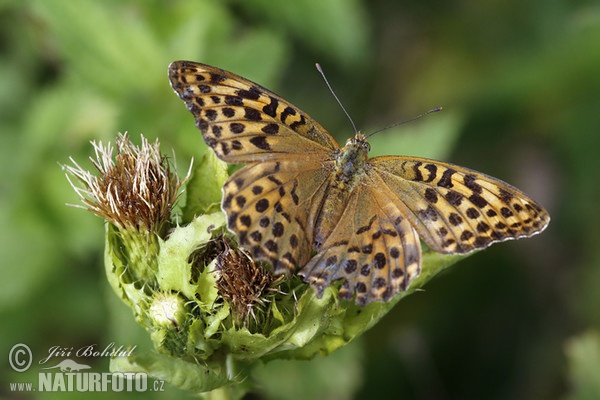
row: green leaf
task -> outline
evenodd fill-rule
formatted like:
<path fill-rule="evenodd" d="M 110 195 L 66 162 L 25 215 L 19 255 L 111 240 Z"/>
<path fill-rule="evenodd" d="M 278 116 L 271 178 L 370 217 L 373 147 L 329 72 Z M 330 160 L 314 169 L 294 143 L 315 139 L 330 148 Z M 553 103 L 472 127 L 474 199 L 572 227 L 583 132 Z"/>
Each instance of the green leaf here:
<path fill-rule="evenodd" d="M 222 194 L 222 187 L 228 177 L 227 168 L 227 164 L 217 158 L 213 150 L 207 147 L 200 161 L 194 165 L 192 175 L 189 182 L 186 187 L 187 197 L 187 203 L 183 210 L 183 222 L 191 221 L 195 216 L 220 210 L 220 205 Z"/>
<path fill-rule="evenodd" d="M 191 275 L 189 258 L 194 251 L 211 239 L 211 233 L 212 228 L 223 226 L 225 222 L 225 215 L 221 212 L 217 212 L 200 216 L 184 227 L 178 227 L 174 229 L 168 239 L 161 244 L 160 253 L 158 257 L 158 270 L 156 276 L 160 288 L 164 291 L 172 291 L 181 293 L 188 298 L 194 298 L 198 288 L 195 284 L 191 284 L 192 279 Z M 210 293 L 202 291 L 199 293 L 202 298 L 215 298 L 211 293 L 214 288 L 207 285 L 206 290 L 210 290 Z"/>

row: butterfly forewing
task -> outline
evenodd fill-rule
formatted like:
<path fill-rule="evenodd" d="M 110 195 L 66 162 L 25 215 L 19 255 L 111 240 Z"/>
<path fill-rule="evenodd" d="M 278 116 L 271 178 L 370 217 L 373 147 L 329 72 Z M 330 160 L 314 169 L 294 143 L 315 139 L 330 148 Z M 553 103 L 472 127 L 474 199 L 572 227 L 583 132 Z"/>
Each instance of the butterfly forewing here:
<path fill-rule="evenodd" d="M 291 154 L 314 155 L 322 158 L 339 149 L 339 146 L 323 127 L 303 112 L 272 92 L 255 83 L 224 70 L 203 64 L 186 61 L 172 62 L 169 68 L 169 75 L 172 87 L 195 117 L 198 128 L 202 131 L 205 142 L 212 147 L 220 158 L 231 163 L 243 163 L 271 159 L 286 159 Z"/>
<path fill-rule="evenodd" d="M 426 244 L 435 251 L 443 253 L 465 253 L 486 247 L 495 242 L 531 236 L 542 231 L 549 223 L 549 216 L 543 208 L 520 191 L 508 184 L 492 177 L 463 167 L 422 158 L 385 156 L 371 159 L 370 163 L 395 195 L 398 204 L 409 218 Z"/>

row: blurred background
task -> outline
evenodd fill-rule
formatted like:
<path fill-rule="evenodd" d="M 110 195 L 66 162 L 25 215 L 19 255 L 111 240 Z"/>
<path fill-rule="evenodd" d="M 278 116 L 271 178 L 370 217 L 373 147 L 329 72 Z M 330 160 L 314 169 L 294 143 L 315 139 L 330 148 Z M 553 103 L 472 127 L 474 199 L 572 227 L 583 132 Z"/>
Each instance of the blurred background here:
<path fill-rule="evenodd" d="M 39 360 L 53 345 L 76 349 L 90 344 L 144 345 L 145 335 L 131 320 L 131 314 L 108 288 L 103 269 L 103 223 L 98 217 L 64 204 L 78 202 L 60 167 L 71 157 L 90 169 L 91 140 L 113 141 L 118 132 L 128 131 L 137 144 L 140 132 L 152 140 L 159 138 L 166 154 L 176 153 L 181 176 L 205 146 L 191 116 L 169 86 L 166 73 L 170 61 L 188 59 L 225 68 L 272 89 L 314 117 L 342 143 L 354 132 L 313 66 L 318 61 L 360 130 L 368 133 L 440 105 L 446 110 L 372 137 L 373 154 L 399 154 L 432 157 L 472 168 L 513 183 L 546 207 L 553 218 L 547 231 L 531 239 L 496 245 L 457 264 L 429 283 L 424 290 L 403 300 L 380 323 L 360 339 L 328 357 L 309 361 L 274 362 L 257 369 L 251 378 L 258 388 L 248 399 L 335 399 L 400 398 L 408 399 L 600 399 L 600 199 L 600 5 L 595 1 L 421 1 L 299 0 L 284 2 L 261 0 L 136 1 L 0 0 L 0 163 L 5 175 L 0 184 L 0 327 L 0 398 L 132 398 L 134 393 L 11 393 L 7 382 L 37 381 L 38 366 L 21 375 L 8 368 L 8 352 L 15 343 L 27 343 Z M 192 395 L 169 388 L 166 394 L 143 393 L 144 398 L 188 398 Z M 108 359 L 85 359 L 95 371 L 108 372 Z"/>

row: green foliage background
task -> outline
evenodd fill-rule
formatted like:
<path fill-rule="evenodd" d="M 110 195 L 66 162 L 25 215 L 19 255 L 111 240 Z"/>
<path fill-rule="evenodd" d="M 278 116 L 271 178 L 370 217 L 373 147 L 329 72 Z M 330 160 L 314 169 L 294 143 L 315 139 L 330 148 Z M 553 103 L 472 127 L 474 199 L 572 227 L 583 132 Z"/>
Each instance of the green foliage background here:
<path fill-rule="evenodd" d="M 40 360 L 52 345 L 76 349 L 89 344 L 147 345 L 147 339 L 109 289 L 102 269 L 103 227 L 100 219 L 64 204 L 78 202 L 58 166 L 72 156 L 82 163 L 91 153 L 90 140 L 113 140 L 119 130 L 160 139 L 166 152 L 174 148 L 181 173 L 205 146 L 182 102 L 171 92 L 165 73 L 169 62 L 188 58 L 230 70 L 273 89 L 320 121 L 342 142 L 354 133 L 313 67 L 318 60 L 360 129 L 369 132 L 441 104 L 447 110 L 408 125 L 378 134 L 371 142 L 374 154 L 406 154 L 439 158 L 489 173 L 520 187 L 548 208 L 553 219 L 546 233 L 529 240 L 497 245 L 454 266 L 426 286 L 426 291 L 402 300 L 384 320 L 355 343 L 327 358 L 306 362 L 272 362 L 254 372 L 255 398 L 288 399 L 303 397 L 337 399 L 368 398 L 505 399 L 599 399 L 600 339 L 600 214 L 598 210 L 600 157 L 600 8 L 595 1 L 417 1 L 301 0 L 276 2 L 264 0 L 135 1 L 3 0 L 0 4 L 0 166 L 5 175 L 0 184 L 0 322 L 0 397 L 17 397 L 8 390 L 8 381 L 37 381 L 37 367 L 22 375 L 10 370 L 6 357 L 13 344 L 27 342 Z M 78 393 L 35 393 L 31 398 L 78 398 Z M 84 394 L 86 398 L 131 398 L 131 393 Z M 170 388 L 166 394 L 144 393 L 145 398 L 189 397 Z M 108 359 L 88 360 L 94 371 L 108 371 Z"/>

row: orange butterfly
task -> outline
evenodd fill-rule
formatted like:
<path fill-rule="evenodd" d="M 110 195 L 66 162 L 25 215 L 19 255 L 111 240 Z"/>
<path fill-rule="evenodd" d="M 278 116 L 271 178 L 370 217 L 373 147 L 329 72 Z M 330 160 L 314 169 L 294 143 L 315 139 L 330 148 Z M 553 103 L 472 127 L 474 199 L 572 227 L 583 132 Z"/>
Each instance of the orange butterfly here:
<path fill-rule="evenodd" d="M 436 252 L 451 254 L 466 253 L 486 247 L 495 242 L 531 236 L 544 230 L 551 219 L 546 211 L 518 189 L 490 176 L 460 166 L 422 158 L 402 156 L 367 157 L 370 147 L 364 135 L 358 133 L 342 148 L 322 126 L 302 111 L 277 95 L 257 84 L 225 70 L 190 61 L 176 61 L 168 67 L 171 85 L 193 115 L 206 143 L 226 162 L 247 165 L 229 177 L 223 188 L 222 210 L 227 214 L 228 228 L 237 234 L 240 244 L 251 252 L 255 258 L 268 261 L 277 273 L 291 274 L 296 272 L 315 289 L 318 296 L 334 281 L 342 280 L 338 295 L 362 305 L 379 300 L 387 301 L 397 292 L 405 290 L 421 269 L 421 239 Z"/>

